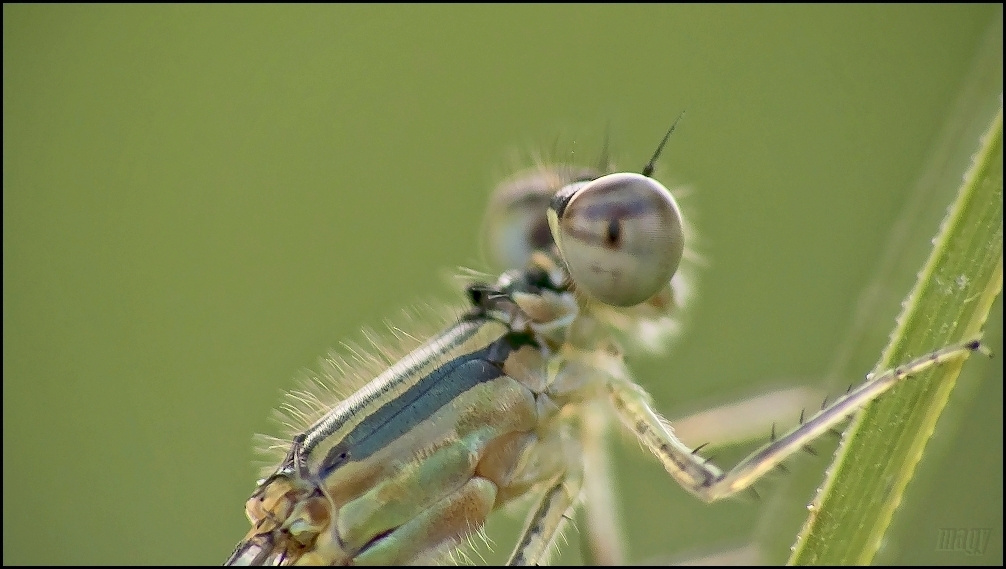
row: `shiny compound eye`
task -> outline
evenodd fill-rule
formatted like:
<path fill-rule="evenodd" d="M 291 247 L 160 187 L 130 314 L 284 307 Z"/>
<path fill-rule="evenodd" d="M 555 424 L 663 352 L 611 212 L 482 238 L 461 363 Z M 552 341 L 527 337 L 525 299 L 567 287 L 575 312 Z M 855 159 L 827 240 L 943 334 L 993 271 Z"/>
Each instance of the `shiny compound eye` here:
<path fill-rule="evenodd" d="M 561 164 L 538 167 L 529 171 L 521 172 L 504 181 L 495 189 L 487 211 L 483 228 L 482 248 L 492 264 L 501 269 L 523 268 L 527 263 L 535 250 L 547 250 L 553 243 L 546 214 L 551 200 L 558 190 L 578 180 L 590 180 L 602 175 L 597 169 Z"/>
<path fill-rule="evenodd" d="M 565 261 L 571 277 L 579 290 L 606 304 L 625 307 L 638 304 L 653 296 L 665 286 L 678 268 L 685 248 L 681 215 L 675 200 L 667 189 L 654 179 L 636 173 L 615 173 L 587 182 L 571 184 L 561 189 L 553 198 L 547 215 L 552 235 Z"/>

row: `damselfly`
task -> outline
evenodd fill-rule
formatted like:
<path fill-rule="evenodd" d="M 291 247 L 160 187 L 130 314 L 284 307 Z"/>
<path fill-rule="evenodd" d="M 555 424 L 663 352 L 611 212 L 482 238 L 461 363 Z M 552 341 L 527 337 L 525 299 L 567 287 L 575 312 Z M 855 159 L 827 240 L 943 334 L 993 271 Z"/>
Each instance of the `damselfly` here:
<path fill-rule="evenodd" d="M 229 564 L 397 564 L 440 561 L 482 529 L 489 515 L 522 499 L 530 504 L 526 523 L 509 559 L 515 565 L 543 563 L 566 518 L 581 502 L 587 510 L 587 533 L 598 560 L 616 560 L 603 505 L 610 502 L 604 477 L 602 437 L 610 418 L 620 424 L 659 460 L 673 480 L 700 499 L 712 502 L 741 492 L 794 453 L 907 376 L 951 359 L 960 359 L 979 346 L 977 340 L 951 346 L 875 376 L 728 470 L 720 470 L 678 439 L 624 364 L 622 345 L 660 349 L 674 331 L 687 295 L 692 258 L 685 248 L 691 234 L 672 192 L 652 177 L 654 165 L 673 129 L 672 125 L 641 173 L 613 172 L 604 158 L 597 167 L 547 164 L 504 181 L 495 191 L 486 228 L 489 250 L 509 269 L 488 282 L 470 282 L 460 316 L 426 341 L 398 329 L 405 346 L 398 357 L 331 357 L 313 386 L 291 394 L 284 411 L 290 433 L 268 445 L 282 456 L 245 504 L 252 528 L 227 560 Z"/>

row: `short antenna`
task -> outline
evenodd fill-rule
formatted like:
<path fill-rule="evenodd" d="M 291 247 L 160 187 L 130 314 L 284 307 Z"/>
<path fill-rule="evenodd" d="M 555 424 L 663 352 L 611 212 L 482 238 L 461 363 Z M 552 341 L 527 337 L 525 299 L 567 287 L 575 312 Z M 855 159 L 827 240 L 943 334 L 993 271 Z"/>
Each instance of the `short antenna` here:
<path fill-rule="evenodd" d="M 662 152 L 665 145 L 674 129 L 686 112 L 682 111 L 672 124 L 664 136 L 650 160 L 647 163 L 642 170 L 641 174 L 647 177 L 650 177 L 654 171 L 656 161 Z"/>
<path fill-rule="evenodd" d="M 602 173 L 605 173 L 609 171 L 611 166 L 610 157 L 610 148 L 611 126 L 609 121 L 605 127 L 603 143 L 600 154 L 597 161 L 597 170 Z"/>

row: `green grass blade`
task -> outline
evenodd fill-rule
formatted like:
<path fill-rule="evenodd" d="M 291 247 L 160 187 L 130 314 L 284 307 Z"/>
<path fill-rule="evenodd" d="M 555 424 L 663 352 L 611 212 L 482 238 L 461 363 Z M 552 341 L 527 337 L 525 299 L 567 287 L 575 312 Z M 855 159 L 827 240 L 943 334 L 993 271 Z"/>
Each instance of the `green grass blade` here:
<path fill-rule="evenodd" d="M 812 506 L 790 560 L 792 564 L 870 564 L 920 459 L 959 374 L 961 363 L 952 363 L 921 375 L 899 386 L 862 412 L 850 427 L 823 486 Z M 933 249 L 904 305 L 895 329 L 876 369 L 882 370 L 945 345 L 979 334 L 1002 284 L 1002 102 L 980 142 L 980 147 L 934 242 Z"/>

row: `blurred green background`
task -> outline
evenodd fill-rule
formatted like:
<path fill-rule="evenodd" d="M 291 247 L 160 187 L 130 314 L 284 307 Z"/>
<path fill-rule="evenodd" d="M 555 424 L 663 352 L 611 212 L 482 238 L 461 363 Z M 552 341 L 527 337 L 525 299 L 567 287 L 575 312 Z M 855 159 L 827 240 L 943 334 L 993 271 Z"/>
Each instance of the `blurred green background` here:
<path fill-rule="evenodd" d="M 787 385 L 810 383 L 835 394 L 871 368 L 969 157 L 944 147 L 960 136 L 973 148 L 979 131 L 952 116 L 991 116 L 1003 87 L 1001 6 L 37 6 L 3 5 L 3 560 L 5 564 L 206 564 L 222 562 L 247 529 L 242 507 L 256 480 L 250 435 L 275 431 L 268 414 L 299 372 L 340 342 L 425 299 L 454 299 L 445 277 L 459 264 L 483 269 L 478 242 L 482 212 L 493 183 L 509 170 L 511 152 L 556 147 L 588 160 L 596 156 L 607 125 L 619 165 L 638 170 L 674 116 L 688 110 L 661 161 L 663 178 L 695 189 L 687 199 L 707 260 L 685 335 L 669 357 L 633 361 L 641 381 L 669 417 Z M 1002 359 L 970 361 L 877 562 L 1002 564 Z M 763 499 L 702 505 L 673 484 L 656 463 L 631 443 L 617 447 L 617 471 L 631 560 L 663 562 L 759 543 L 764 561 L 783 562 L 831 453 L 792 461 L 793 475 L 758 487 Z M 894 221 L 915 201 L 905 248 L 895 249 L 895 276 L 883 278 L 866 326 L 852 326 L 863 289 L 878 278 Z M 938 528 L 992 528 L 985 555 L 936 551 Z M 509 554 L 517 522 L 493 524 L 494 560 Z M 992 349 L 1002 355 L 1001 301 L 988 328 Z M 561 561 L 579 562 L 578 535 L 571 529 Z M 838 346 L 851 337 L 862 340 L 852 359 L 837 361 Z M 725 450 L 721 464 L 739 458 L 749 447 Z"/>

